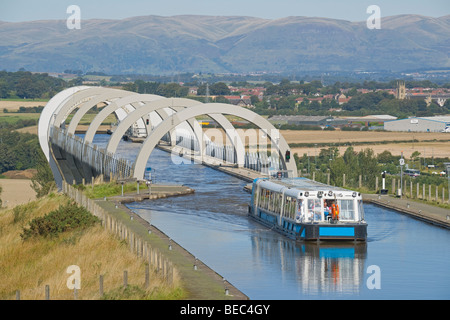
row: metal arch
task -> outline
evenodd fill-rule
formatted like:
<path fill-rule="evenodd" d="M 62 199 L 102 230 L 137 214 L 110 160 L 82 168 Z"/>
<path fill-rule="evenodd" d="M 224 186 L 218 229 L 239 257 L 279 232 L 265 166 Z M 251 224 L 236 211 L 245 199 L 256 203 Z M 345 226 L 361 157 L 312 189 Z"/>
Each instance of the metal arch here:
<path fill-rule="evenodd" d="M 264 131 L 269 138 L 276 143 L 272 143 L 280 154 L 284 168 L 291 171 L 293 176 L 297 176 L 297 170 L 295 161 L 286 162 L 284 158 L 285 152 L 289 150 L 289 146 L 283 137 L 279 135 L 279 131 L 269 122 L 265 119 L 257 114 L 247 109 L 232 105 L 220 103 L 208 103 L 190 107 L 174 114 L 159 125 L 152 132 L 144 141 L 136 158 L 134 170 L 134 177 L 141 180 L 144 176 L 146 164 L 150 155 L 160 139 L 172 128 L 186 120 L 198 116 L 208 114 L 224 114 L 235 115 L 252 123 Z"/>
<path fill-rule="evenodd" d="M 74 115 L 69 124 L 67 131 L 69 133 L 74 134 L 78 125 L 80 121 L 87 112 L 93 108 L 99 103 L 104 102 L 112 102 L 112 99 L 122 98 L 129 95 L 136 94 L 133 92 L 118 89 L 113 91 L 104 93 L 88 101 L 81 105 L 78 110 Z"/>
<path fill-rule="evenodd" d="M 183 98 L 172 98 L 165 100 L 160 100 L 148 103 L 145 105 L 138 108 L 127 116 L 118 126 L 111 137 L 106 148 L 108 152 L 114 153 L 116 151 L 122 137 L 130 126 L 137 120 L 149 113 L 167 107 L 174 109 L 178 112 L 180 112 L 186 108 L 190 108 L 194 106 L 204 104 L 195 100 Z M 224 130 L 236 151 L 238 166 L 241 167 L 244 165 L 244 155 L 245 149 L 242 141 L 234 127 L 223 114 L 216 113 L 214 114 L 206 114 L 209 116 L 219 124 Z M 193 116 L 192 118 L 186 120 L 197 138 L 201 147 L 200 157 L 205 149 L 202 128 L 197 127 L 198 123 Z M 168 118 L 168 114 L 159 114 L 163 121 Z M 169 132 L 176 127 L 174 126 Z"/>
<path fill-rule="evenodd" d="M 202 103 L 195 100 L 180 98 L 166 98 L 164 99 L 148 102 L 144 105 L 137 108 L 121 121 L 109 140 L 106 150 L 109 152 L 115 152 L 119 144 L 122 137 L 130 126 L 139 119 L 150 113 L 156 111 L 163 121 L 170 116 L 162 109 L 166 108 L 170 108 L 175 111 L 179 111 L 179 108 L 184 108 L 200 104 Z M 193 129 L 194 133 L 195 133 L 194 127 Z"/>
<path fill-rule="evenodd" d="M 119 89 L 114 89 L 99 87 L 97 88 L 93 87 L 89 87 L 85 90 L 79 91 L 71 96 L 65 101 L 61 104 L 55 112 L 56 116 L 53 124 L 58 127 L 62 127 L 61 126 L 69 114 L 78 106 L 86 101 L 91 99 L 96 96 L 100 95 L 106 92 L 112 92 Z"/>
<path fill-rule="evenodd" d="M 83 86 L 79 86 L 66 89 L 58 93 L 48 101 L 41 113 L 38 124 L 38 132 L 39 142 L 42 150 L 47 159 L 50 160 L 50 154 L 49 147 L 48 143 L 50 130 L 49 129 L 51 125 L 54 121 L 54 115 L 56 114 L 56 110 L 60 107 L 62 103 L 68 99 L 73 95 L 79 91 L 88 89 L 91 87 Z"/>
<path fill-rule="evenodd" d="M 133 94 L 128 96 L 124 97 L 113 102 L 101 110 L 95 117 L 89 126 L 84 138 L 84 141 L 87 142 L 92 143 L 96 132 L 100 126 L 102 122 L 106 119 L 106 117 L 118 109 L 128 104 L 137 103 L 135 102 L 153 101 L 163 99 L 168 99 L 161 96 L 150 94 Z"/>
<path fill-rule="evenodd" d="M 166 98 L 164 99 L 148 102 L 144 105 L 137 108 L 127 116 L 124 120 L 120 122 L 113 134 L 112 134 L 107 147 L 107 151 L 111 152 L 115 152 L 120 141 L 123 135 L 130 126 L 137 120 L 154 111 L 156 111 L 163 121 L 170 116 L 166 112 L 162 113 L 158 112 L 160 110 L 165 108 L 169 108 L 184 107 L 196 105 L 202 103 L 197 101 L 188 99 L 178 98 Z"/>

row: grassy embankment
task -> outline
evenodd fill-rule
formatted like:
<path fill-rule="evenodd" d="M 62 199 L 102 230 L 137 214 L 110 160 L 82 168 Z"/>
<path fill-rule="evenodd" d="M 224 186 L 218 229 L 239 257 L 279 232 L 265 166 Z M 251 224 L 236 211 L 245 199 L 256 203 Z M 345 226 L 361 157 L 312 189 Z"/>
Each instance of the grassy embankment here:
<path fill-rule="evenodd" d="M 145 262 L 130 252 L 126 243 L 115 238 L 105 230 L 97 223 L 87 228 L 79 228 L 48 237 L 35 236 L 25 240 L 21 236 L 25 229 L 29 229 L 33 219 L 47 215 L 69 201 L 66 196 L 59 194 L 52 194 L 35 201 L 7 210 L 0 210 L 0 299 L 15 299 L 16 290 L 20 290 L 21 299 L 33 300 L 45 298 L 45 285 L 50 286 L 50 299 L 74 299 L 74 292 L 67 287 L 67 281 L 70 274 L 66 273 L 67 268 L 72 265 L 78 265 L 81 270 L 81 288 L 78 292 L 78 299 L 88 300 L 97 299 L 183 299 L 185 294 L 176 280 L 173 285 L 169 285 L 150 269 L 150 284 L 148 288 L 144 288 L 145 278 Z M 104 279 L 104 296 L 99 296 L 99 278 L 102 274 Z M 128 288 L 123 288 L 123 272 L 128 271 Z"/>

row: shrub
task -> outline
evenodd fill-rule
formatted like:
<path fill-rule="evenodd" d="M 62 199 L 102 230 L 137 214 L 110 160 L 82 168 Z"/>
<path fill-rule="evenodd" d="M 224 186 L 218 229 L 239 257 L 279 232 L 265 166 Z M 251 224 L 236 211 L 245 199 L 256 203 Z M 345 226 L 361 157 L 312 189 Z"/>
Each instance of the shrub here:
<path fill-rule="evenodd" d="M 58 209 L 51 212 L 44 216 L 33 219 L 30 223 L 28 228 L 23 228 L 23 232 L 21 235 L 22 239 L 25 240 L 36 237 L 54 237 L 65 231 L 79 229 L 83 229 L 91 226 L 100 221 L 83 207 L 78 206 L 73 202 L 60 206 Z"/>
<path fill-rule="evenodd" d="M 24 221 L 27 217 L 28 213 L 29 213 L 37 207 L 37 203 L 35 202 L 31 202 L 29 203 L 15 206 L 13 209 L 13 221 L 14 223 L 18 223 Z"/>

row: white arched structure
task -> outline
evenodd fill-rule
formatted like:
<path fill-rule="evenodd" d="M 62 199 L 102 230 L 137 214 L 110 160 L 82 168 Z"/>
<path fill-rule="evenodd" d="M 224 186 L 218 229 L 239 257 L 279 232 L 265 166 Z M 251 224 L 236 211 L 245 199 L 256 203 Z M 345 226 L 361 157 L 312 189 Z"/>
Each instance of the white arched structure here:
<path fill-rule="evenodd" d="M 152 131 L 150 135 L 146 138 L 141 147 L 135 162 L 134 169 L 134 177 L 141 180 L 144 176 L 147 162 L 154 148 L 162 137 L 175 126 L 191 118 L 202 115 L 215 114 L 225 114 L 237 116 L 248 121 L 263 130 L 272 142 L 272 148 L 278 152 L 282 161 L 284 169 L 291 171 L 293 176 L 297 176 L 297 169 L 294 161 L 285 162 L 284 153 L 289 150 L 289 146 L 283 137 L 279 133 L 279 132 L 272 124 L 262 117 L 255 113 L 247 109 L 237 106 L 220 103 L 208 103 L 194 106 L 185 109 L 177 113 L 166 119 Z"/>
<path fill-rule="evenodd" d="M 84 138 L 85 142 L 91 143 L 93 140 L 96 132 L 102 123 L 110 114 L 127 105 L 141 102 L 154 101 L 162 99 L 167 99 L 161 96 L 149 94 L 133 94 L 117 100 L 113 102 L 101 110 L 95 117 L 89 126 Z M 125 118 L 119 120 L 123 120 Z"/>
<path fill-rule="evenodd" d="M 75 94 L 80 91 L 85 90 L 91 88 L 86 86 L 79 86 L 77 87 L 73 87 L 60 92 L 50 99 L 41 113 L 38 124 L 38 132 L 39 142 L 44 154 L 49 161 L 50 157 L 50 154 L 48 142 L 50 133 L 49 131 L 51 126 L 54 122 L 57 112 L 58 108 L 60 108 L 62 104 L 69 99 Z"/>
<path fill-rule="evenodd" d="M 91 123 L 84 137 L 84 141 L 91 143 L 101 123 L 105 120 L 107 116 L 128 104 L 135 104 L 141 102 L 148 101 L 142 106 L 134 106 L 135 110 L 130 112 L 129 115 L 133 114 L 132 119 L 127 116 L 123 118 L 119 125 L 120 129 L 116 129 L 108 144 L 107 151 L 111 152 L 115 152 L 120 140 L 131 125 L 137 121 L 141 121 L 142 118 L 153 111 L 157 112 L 162 119 L 167 118 L 168 114 L 162 109 L 167 108 L 177 111 L 183 108 L 190 107 L 202 103 L 195 100 L 182 98 L 167 98 L 151 95 L 134 94 L 115 101 L 101 110 Z M 244 166 L 244 148 L 240 139 L 236 136 L 236 132 L 230 122 L 221 114 L 209 114 L 226 132 L 236 151 L 238 166 Z M 188 119 L 187 122 L 199 142 L 204 142 L 203 136 L 199 132 L 195 119 Z M 174 140 L 173 127 L 170 131 L 172 140 Z M 201 143 L 201 150 L 204 150 L 204 146 Z M 148 134 L 151 131 L 147 130 Z"/>
<path fill-rule="evenodd" d="M 202 105 L 203 103 L 190 99 L 178 98 L 171 98 L 169 99 L 159 100 L 147 103 L 147 104 L 138 108 L 127 116 L 118 126 L 111 137 L 107 146 L 107 151 L 113 153 L 116 151 L 122 137 L 130 126 L 138 119 L 153 111 L 157 111 L 166 107 L 172 108 L 179 112 L 187 108 L 192 108 L 193 106 Z M 224 115 L 220 113 L 210 113 L 212 114 L 207 114 L 223 128 L 236 151 L 238 166 L 242 167 L 244 163 L 245 148 L 241 139 L 238 135 L 234 127 Z M 186 120 L 189 124 L 201 147 L 200 150 L 200 157 L 205 149 L 204 144 L 205 140 L 203 136 L 203 131 L 193 116 L 192 118 Z M 166 115 L 160 114 L 163 120 L 170 118 Z M 174 125 L 169 131 L 173 129 L 177 125 Z"/>
<path fill-rule="evenodd" d="M 104 93 L 112 93 L 118 89 L 114 89 L 99 87 L 88 87 L 85 89 L 79 91 L 68 98 L 65 102 L 61 104 L 55 112 L 56 116 L 55 115 L 54 125 L 58 127 L 62 127 L 64 123 L 69 114 L 76 108 L 86 102 Z"/>
<path fill-rule="evenodd" d="M 134 164 L 134 178 L 143 179 L 147 161 L 155 146 L 166 133 L 172 133 L 177 126 L 186 123 L 189 130 L 193 132 L 199 143 L 202 158 L 205 148 L 205 140 L 203 130 L 195 118 L 204 115 L 208 116 L 218 123 L 227 135 L 233 146 L 237 157 L 238 166 L 243 166 L 245 157 L 245 144 L 225 115 L 237 116 L 255 125 L 271 140 L 272 153 L 278 153 L 283 169 L 290 170 L 293 177 L 297 175 L 295 161 L 286 161 L 284 156 L 289 149 L 288 145 L 277 129 L 268 121 L 250 110 L 229 104 L 217 103 L 202 103 L 196 100 L 181 98 L 168 98 L 151 94 L 138 94 L 124 90 L 95 87 L 80 86 L 67 89 L 59 93 L 49 100 L 40 117 L 38 129 L 40 145 L 50 164 L 57 183 L 63 179 L 60 164 L 65 166 L 65 172 L 73 172 L 83 176 L 82 171 L 86 172 L 91 171 L 87 167 L 91 166 L 93 172 L 104 172 L 100 153 L 105 151 L 105 155 L 113 155 L 125 131 L 132 125 L 140 121 L 145 127 L 147 136 L 142 145 Z M 106 117 L 115 112 L 120 121 L 107 146 L 107 150 L 97 152 L 97 148 L 91 144 L 97 130 Z M 99 103 L 107 104 L 96 116 L 89 126 L 84 140 L 75 141 L 73 135 L 81 119 L 90 109 L 95 107 Z M 68 129 L 55 131 L 57 136 L 52 136 L 53 144 L 61 149 L 50 148 L 50 127 L 64 127 L 68 115 L 75 109 L 78 109 L 69 124 Z M 155 114 L 158 122 L 154 129 L 145 126 L 144 118 L 148 119 Z M 77 158 L 83 164 L 77 164 L 75 169 L 72 156 Z M 122 161 L 111 159 L 122 166 Z M 61 152 L 65 151 L 61 159 Z"/>
<path fill-rule="evenodd" d="M 85 114 L 90 110 L 95 107 L 100 103 L 110 104 L 115 99 L 119 99 L 133 94 L 135 93 L 127 91 L 121 90 L 115 90 L 113 91 L 109 91 L 99 95 L 84 103 L 79 108 L 77 112 L 76 112 L 71 120 L 67 130 L 68 133 L 74 134 L 79 123 Z"/>

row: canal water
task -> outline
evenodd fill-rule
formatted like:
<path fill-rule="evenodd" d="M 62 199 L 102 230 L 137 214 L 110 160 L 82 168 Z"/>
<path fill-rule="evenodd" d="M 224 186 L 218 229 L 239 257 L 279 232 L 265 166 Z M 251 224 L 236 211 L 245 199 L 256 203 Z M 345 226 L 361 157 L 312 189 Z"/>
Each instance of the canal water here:
<path fill-rule="evenodd" d="M 194 188 L 196 192 L 191 195 L 128 204 L 129 208 L 150 222 L 225 278 L 251 299 L 287 300 L 296 299 L 450 299 L 450 231 L 430 225 L 393 211 L 371 205 L 364 205 L 366 220 L 368 224 L 368 241 L 364 244 L 309 244 L 297 243 L 248 218 L 246 209 L 251 196 L 242 190 L 246 182 L 208 167 L 189 163 L 160 150 L 154 150 L 147 164 L 152 170 L 156 183 L 183 184 Z M 122 142 L 119 149 L 122 156 L 133 160 L 140 145 Z M 99 135 L 94 142 L 102 145 L 108 138 Z"/>

